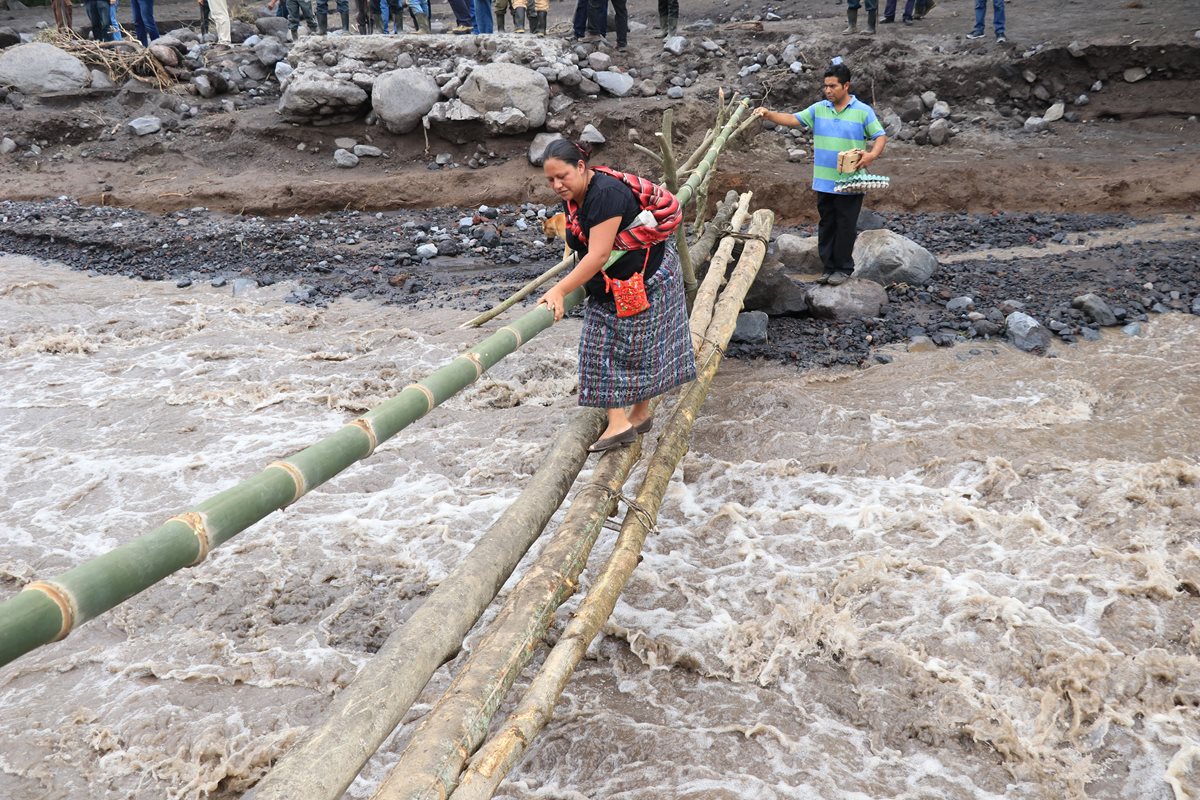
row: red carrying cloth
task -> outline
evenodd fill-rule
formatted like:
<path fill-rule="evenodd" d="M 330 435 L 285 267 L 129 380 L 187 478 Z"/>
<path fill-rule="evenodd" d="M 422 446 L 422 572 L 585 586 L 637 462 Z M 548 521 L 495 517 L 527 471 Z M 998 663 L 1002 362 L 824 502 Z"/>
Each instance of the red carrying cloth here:
<path fill-rule="evenodd" d="M 631 189 L 641 211 L 649 210 L 655 218 L 657 227 L 634 226 L 617 234 L 613 245 L 614 249 L 628 251 L 648 248 L 667 240 L 674 232 L 682 220 L 682 212 L 678 199 L 664 187 L 630 173 L 621 172 L 597 165 L 593 170 L 619 180 Z M 579 223 L 579 205 L 567 199 L 566 225 L 573 235 L 586 246 L 588 241 Z"/>

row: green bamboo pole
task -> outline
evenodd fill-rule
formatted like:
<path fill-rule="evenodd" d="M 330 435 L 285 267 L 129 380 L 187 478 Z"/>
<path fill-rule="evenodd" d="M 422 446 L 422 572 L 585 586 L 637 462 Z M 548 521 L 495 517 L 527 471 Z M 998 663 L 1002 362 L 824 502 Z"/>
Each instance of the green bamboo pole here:
<path fill-rule="evenodd" d="M 655 523 L 660 504 L 680 460 L 687 451 L 692 428 L 717 372 L 722 354 L 733 333 L 741 306 L 767 252 L 764 242 L 748 241 L 728 286 L 714 307 L 711 321 L 704 333 L 705 344 L 698 354 L 698 378 L 686 387 L 665 427 L 647 467 L 634 507 L 626 514 L 614 550 L 514 711 L 470 762 L 448 800 L 485 800 L 492 797 L 507 773 L 517 763 L 539 731 L 550 721 L 555 705 L 580 659 L 613 611 L 618 598 L 639 562 L 646 538 Z M 774 212 L 764 209 L 754 213 L 749 231 L 765 240 L 774 222 Z"/>
<path fill-rule="evenodd" d="M 180 569 L 201 563 L 210 551 L 273 512 L 287 507 L 355 462 L 371 455 L 376 447 L 480 377 L 484 371 L 553 324 L 553 314 L 540 305 L 429 375 L 324 439 L 288 458 L 272 463 L 260 473 L 174 517 L 152 531 L 52 579 L 34 582 L 0 605 L 0 667 L 41 645 L 64 638 L 77 626 L 110 609 Z M 584 292 L 578 289 L 564 300 L 567 311 L 582 300 Z"/>
<path fill-rule="evenodd" d="M 570 257 L 563 259 L 542 273 L 495 307 L 460 325 L 459 328 L 477 327 L 497 316 L 527 296 L 550 279 L 558 275 L 568 266 L 573 266 L 577 259 Z"/>

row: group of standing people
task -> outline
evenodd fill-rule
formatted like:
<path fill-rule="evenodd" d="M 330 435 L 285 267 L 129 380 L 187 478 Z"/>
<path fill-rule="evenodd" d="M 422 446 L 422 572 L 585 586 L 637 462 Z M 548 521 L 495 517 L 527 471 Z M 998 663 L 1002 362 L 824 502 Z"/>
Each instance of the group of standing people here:
<path fill-rule="evenodd" d="M 843 31 L 843 35 L 876 35 L 879 18 L 879 0 L 847 0 L 847 26 Z M 937 0 L 903 0 L 904 5 L 900 8 L 902 24 L 909 25 L 923 17 L 936 6 Z M 1006 44 L 1005 0 L 991 0 L 993 11 L 993 25 L 997 43 Z M 966 38 L 973 40 L 984 38 L 985 33 L 985 20 L 988 0 L 974 0 L 974 27 Z M 886 24 L 895 23 L 899 0 L 886 0 L 883 12 L 882 23 Z M 859 25 L 861 8 L 866 10 L 865 26 L 860 30 Z"/>
<path fill-rule="evenodd" d="M 88 15 L 91 37 L 97 41 L 113 41 L 122 39 L 121 27 L 117 18 L 118 0 L 84 0 L 85 9 Z M 153 0 L 131 0 L 132 15 L 136 37 L 144 47 L 158 37 L 159 33 L 154 17 Z M 73 16 L 71 0 L 51 0 L 51 8 L 59 31 L 73 30 Z"/>

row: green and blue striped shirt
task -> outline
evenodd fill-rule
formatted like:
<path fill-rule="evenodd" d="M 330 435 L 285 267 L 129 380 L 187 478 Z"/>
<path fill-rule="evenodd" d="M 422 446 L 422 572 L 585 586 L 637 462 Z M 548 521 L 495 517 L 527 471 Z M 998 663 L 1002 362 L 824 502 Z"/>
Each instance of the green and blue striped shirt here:
<path fill-rule="evenodd" d="M 814 154 L 813 189 L 819 192 L 834 193 L 834 181 L 840 176 L 837 170 L 838 152 L 855 149 L 866 149 L 866 138 L 874 139 L 884 135 L 884 129 L 872 108 L 851 95 L 849 104 L 840 112 L 836 111 L 831 101 L 823 100 L 794 115 L 801 124 L 814 131 Z"/>

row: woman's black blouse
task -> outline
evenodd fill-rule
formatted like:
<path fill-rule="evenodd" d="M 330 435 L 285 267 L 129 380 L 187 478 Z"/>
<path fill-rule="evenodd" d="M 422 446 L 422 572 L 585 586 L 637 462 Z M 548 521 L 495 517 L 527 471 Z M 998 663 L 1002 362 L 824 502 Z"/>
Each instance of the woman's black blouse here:
<path fill-rule="evenodd" d="M 639 213 L 641 209 L 632 190 L 621 181 L 608 175 L 596 172 L 590 182 L 578 216 L 584 234 L 590 238 L 592 227 L 614 217 L 621 217 L 620 230 L 624 230 Z M 627 279 L 646 266 L 644 279 L 648 279 L 660 266 L 665 250 L 665 242 L 651 247 L 648 262 L 645 250 L 630 251 L 614 263 L 606 272 L 611 279 Z M 612 301 L 612 295 L 607 293 L 604 280 L 604 272 L 599 272 L 584 285 L 589 297 Z M 567 245 L 582 257 L 589 249 L 568 230 L 567 235 Z M 567 211 L 564 202 L 563 211 Z"/>

